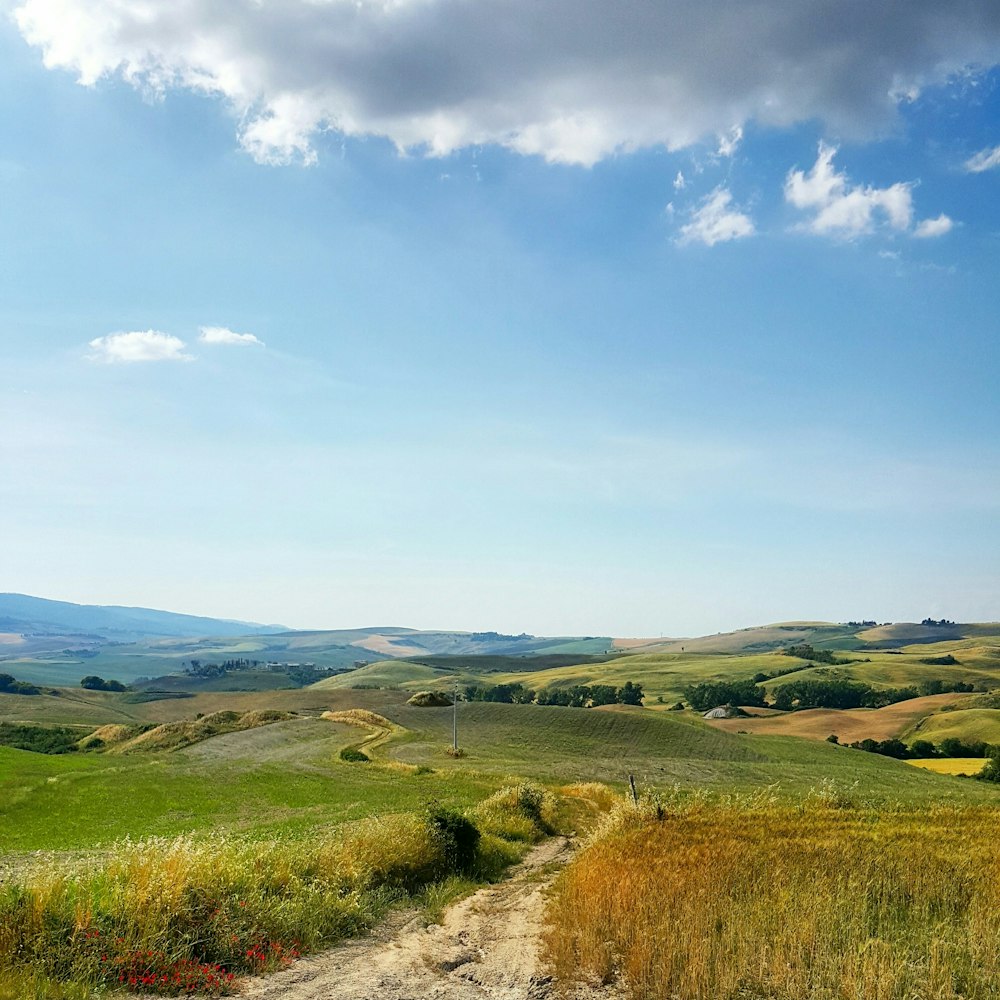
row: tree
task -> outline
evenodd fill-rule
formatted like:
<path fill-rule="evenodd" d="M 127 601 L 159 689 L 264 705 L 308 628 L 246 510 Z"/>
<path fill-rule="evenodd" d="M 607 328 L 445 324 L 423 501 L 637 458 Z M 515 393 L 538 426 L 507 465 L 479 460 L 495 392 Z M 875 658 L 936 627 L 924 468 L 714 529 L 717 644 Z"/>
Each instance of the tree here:
<path fill-rule="evenodd" d="M 642 706 L 644 695 L 641 685 L 628 681 L 622 687 L 618 689 L 617 700 L 619 704 Z"/>
<path fill-rule="evenodd" d="M 126 690 L 126 686 L 117 680 L 106 680 L 96 675 L 89 675 L 81 679 L 80 684 L 83 689 L 91 690 L 121 692 Z"/>

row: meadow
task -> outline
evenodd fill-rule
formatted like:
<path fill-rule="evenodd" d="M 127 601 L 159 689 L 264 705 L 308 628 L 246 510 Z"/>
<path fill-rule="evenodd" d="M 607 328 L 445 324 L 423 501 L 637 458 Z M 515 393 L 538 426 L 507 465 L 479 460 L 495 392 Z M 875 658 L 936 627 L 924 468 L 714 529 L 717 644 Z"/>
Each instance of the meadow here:
<path fill-rule="evenodd" d="M 689 683 L 785 672 L 766 686 L 805 676 L 845 676 L 888 687 L 938 677 L 1000 683 L 1000 658 L 978 637 L 894 651 L 839 648 L 837 665 L 801 663 L 771 648 L 727 652 L 656 650 L 580 661 L 502 656 L 378 661 L 307 687 L 274 688 L 279 675 L 250 672 L 200 685 L 172 677 L 170 697 L 148 690 L 118 693 L 61 687 L 40 695 L 0 694 L 0 722 L 73 727 L 82 739 L 102 725 L 145 734 L 119 743 L 111 727 L 94 750 L 49 755 L 0 746 L 0 910 L 0 999 L 81 1000 L 101 983 L 173 990 L 181 984 L 224 993 L 232 976 L 269 969 L 372 925 L 394 901 L 448 894 L 500 874 L 529 841 L 553 827 L 583 831 L 626 790 L 633 775 L 646 805 L 618 807 L 569 868 L 554 898 L 548 948 L 561 982 L 614 978 L 632 997 L 833 998 L 978 998 L 998 985 L 984 908 L 958 906 L 980 893 L 992 901 L 982 871 L 1000 875 L 987 834 L 1000 815 L 998 786 L 956 776 L 968 761 L 904 762 L 831 744 L 825 739 L 970 737 L 1000 725 L 992 694 L 937 694 L 876 709 L 795 711 L 708 723 L 693 711 L 666 711 Z M 458 706 L 460 755 L 449 754 L 454 710 L 407 704 L 413 691 L 509 682 L 541 687 L 643 683 L 647 708 L 615 705 L 589 709 L 469 701 Z M 428 821 L 437 809 L 481 833 L 475 859 L 455 868 Z M 586 809 L 571 795 L 549 797 L 549 822 L 508 789 L 534 781 L 541 797 L 573 783 L 605 783 Z M 780 626 L 744 637 L 745 644 L 763 646 L 799 626 Z M 360 746 L 373 761 L 348 763 L 340 752 Z M 947 654 L 962 662 L 946 666 L 924 662 Z M 224 690 L 239 680 L 256 690 Z"/>
<path fill-rule="evenodd" d="M 498 790 L 464 813 L 435 804 L 418 811 L 371 817 L 308 836 L 257 840 L 215 834 L 119 842 L 105 855 L 69 861 L 38 861 L 0 885 L 0 988 L 49 990 L 46 984 L 73 983 L 83 987 L 106 987 L 161 994 L 225 995 L 238 990 L 240 976 L 277 969 L 316 949 L 367 929 L 393 905 L 452 879 L 469 884 L 496 879 L 523 854 L 524 846 L 551 832 L 555 813 L 552 797 L 542 789 L 520 784 Z"/>

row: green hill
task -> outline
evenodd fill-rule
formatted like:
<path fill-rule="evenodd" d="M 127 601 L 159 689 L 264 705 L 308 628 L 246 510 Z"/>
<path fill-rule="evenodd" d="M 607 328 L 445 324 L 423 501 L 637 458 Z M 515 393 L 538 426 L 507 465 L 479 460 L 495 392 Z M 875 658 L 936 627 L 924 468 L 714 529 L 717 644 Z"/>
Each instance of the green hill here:
<path fill-rule="evenodd" d="M 930 716 L 920 722 L 907 733 L 907 739 L 923 739 L 939 744 L 944 739 L 951 737 L 966 740 L 981 740 L 988 743 L 1000 745 L 1000 709 L 973 708 L 942 712 Z"/>

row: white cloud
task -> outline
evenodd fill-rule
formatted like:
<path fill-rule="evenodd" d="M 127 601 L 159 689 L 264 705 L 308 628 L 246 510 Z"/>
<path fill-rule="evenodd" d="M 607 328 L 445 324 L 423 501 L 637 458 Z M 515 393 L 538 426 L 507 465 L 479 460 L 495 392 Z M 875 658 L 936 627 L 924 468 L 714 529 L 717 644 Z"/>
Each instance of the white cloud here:
<path fill-rule="evenodd" d="M 255 345 L 264 346 L 263 342 L 254 335 L 246 333 L 237 333 L 225 327 L 204 326 L 200 327 L 199 341 L 210 345 L 243 346 Z"/>
<path fill-rule="evenodd" d="M 124 363 L 192 360 L 192 356 L 185 352 L 185 344 L 180 338 L 157 331 L 149 330 L 116 333 L 93 339 L 89 343 L 92 352 L 87 356 L 92 360 L 108 363 Z"/>
<path fill-rule="evenodd" d="M 922 220 L 915 228 L 913 235 L 918 238 L 932 238 L 941 236 L 951 231 L 954 225 L 953 220 L 943 213 L 936 218 Z"/>
<path fill-rule="evenodd" d="M 677 191 L 683 190 L 686 186 L 686 180 L 682 171 L 678 170 L 677 174 L 673 182 L 673 188 Z"/>
<path fill-rule="evenodd" d="M 850 184 L 845 173 L 838 172 L 832 164 L 837 148 L 820 142 L 816 163 L 808 173 L 792 169 L 785 179 L 785 201 L 804 211 L 813 213 L 804 227 L 817 234 L 847 239 L 870 233 L 881 223 L 898 232 L 909 231 L 913 220 L 912 183 L 899 182 L 883 188 Z M 924 220 L 912 234 L 917 236 L 937 236 L 951 228 L 951 220 L 943 215 L 934 220 Z"/>
<path fill-rule="evenodd" d="M 977 173 L 983 172 L 1000 166 L 1000 145 L 994 147 L 981 150 L 965 162 L 964 167 L 968 172 Z"/>
<path fill-rule="evenodd" d="M 750 236 L 756 232 L 751 218 L 732 206 L 732 195 L 727 189 L 720 187 L 709 194 L 692 214 L 691 222 L 681 227 L 678 243 L 683 244 L 699 242 L 709 246 Z"/>
<path fill-rule="evenodd" d="M 743 139 L 743 127 L 738 125 L 733 127 L 725 134 L 720 136 L 717 152 L 718 156 L 727 158 L 733 156 Z"/>
<path fill-rule="evenodd" d="M 385 135 L 401 149 L 423 149 L 435 155 L 487 142 L 559 162 L 589 164 L 620 151 L 655 145 L 676 149 L 722 134 L 720 153 L 733 144 L 733 129 L 752 119 L 777 128 L 816 118 L 839 135 L 870 136 L 893 121 L 900 101 L 970 65 L 989 67 L 1000 61 L 1000 5 L 993 0 L 909 0 L 904 4 L 851 4 L 849 17 L 838 0 L 756 0 L 751 5 L 722 0 L 677 0 L 668 4 L 637 0 L 582 4 L 575 0 L 310 0 L 141 0 L 15 0 L 14 18 L 23 38 L 41 50 L 47 67 L 71 70 L 84 85 L 115 75 L 153 94 L 181 88 L 224 99 L 238 119 L 240 143 L 257 160 L 268 163 L 316 160 L 315 135 L 325 129 L 352 136 Z"/>

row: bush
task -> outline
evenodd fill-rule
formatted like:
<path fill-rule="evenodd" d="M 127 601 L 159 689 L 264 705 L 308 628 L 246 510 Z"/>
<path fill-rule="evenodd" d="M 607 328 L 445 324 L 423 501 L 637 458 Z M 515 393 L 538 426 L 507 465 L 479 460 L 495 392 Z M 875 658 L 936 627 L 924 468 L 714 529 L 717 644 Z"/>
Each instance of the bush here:
<path fill-rule="evenodd" d="M 357 763 L 370 762 L 371 758 L 362 751 L 354 747 L 346 747 L 340 751 L 339 756 L 341 760 L 348 762 Z"/>
<path fill-rule="evenodd" d="M 409 698 L 406 704 L 417 707 L 447 707 L 452 706 L 453 702 L 448 696 L 438 691 L 421 691 Z"/>
<path fill-rule="evenodd" d="M 481 829 L 507 840 L 534 842 L 553 832 L 553 823 L 555 811 L 555 800 L 549 792 L 534 783 L 525 782 L 502 788 L 477 806 L 474 814 Z"/>
<path fill-rule="evenodd" d="M 81 732 L 68 727 L 49 727 L 33 725 L 22 725 L 3 722 L 0 726 L 0 744 L 27 751 L 46 754 L 62 754 L 76 751 Z"/>
<path fill-rule="evenodd" d="M 441 845 L 445 861 L 446 871 L 468 874 L 472 871 L 475 864 L 480 837 L 480 831 L 472 822 L 455 809 L 432 805 L 428 813 L 428 823 Z"/>

